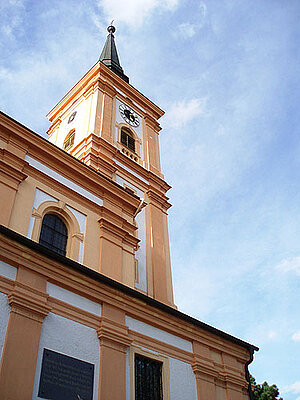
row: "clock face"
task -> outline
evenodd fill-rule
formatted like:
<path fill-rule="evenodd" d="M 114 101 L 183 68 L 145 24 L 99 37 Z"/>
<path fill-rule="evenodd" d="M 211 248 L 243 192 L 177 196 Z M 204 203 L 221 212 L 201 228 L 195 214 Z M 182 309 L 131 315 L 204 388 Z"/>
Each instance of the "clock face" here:
<path fill-rule="evenodd" d="M 124 104 L 121 104 L 119 107 L 119 111 L 123 119 L 129 124 L 134 127 L 140 126 L 139 125 L 140 123 L 138 115 L 134 112 L 131 108 Z"/>

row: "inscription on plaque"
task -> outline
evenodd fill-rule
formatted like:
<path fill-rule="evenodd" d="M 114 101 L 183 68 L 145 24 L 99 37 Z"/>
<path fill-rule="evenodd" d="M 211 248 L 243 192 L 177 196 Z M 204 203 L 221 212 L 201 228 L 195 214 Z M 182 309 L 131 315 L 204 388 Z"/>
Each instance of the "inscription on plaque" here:
<path fill-rule="evenodd" d="M 43 399 L 60 400 L 92 400 L 93 394 L 94 372 L 94 364 L 89 363 L 81 360 L 58 353 L 48 349 L 44 349 L 40 379 L 38 396 Z"/>

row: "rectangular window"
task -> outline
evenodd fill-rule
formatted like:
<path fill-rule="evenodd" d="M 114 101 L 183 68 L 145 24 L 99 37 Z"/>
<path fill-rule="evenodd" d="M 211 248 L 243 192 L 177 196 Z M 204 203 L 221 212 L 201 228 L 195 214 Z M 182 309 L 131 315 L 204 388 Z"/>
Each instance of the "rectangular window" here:
<path fill-rule="evenodd" d="M 165 356 L 133 345 L 130 349 L 130 393 L 131 391 L 130 400 L 169 400 L 169 359 Z"/>
<path fill-rule="evenodd" d="M 143 356 L 135 353 L 135 400 L 163 400 L 162 381 L 162 362 L 157 361 Z"/>

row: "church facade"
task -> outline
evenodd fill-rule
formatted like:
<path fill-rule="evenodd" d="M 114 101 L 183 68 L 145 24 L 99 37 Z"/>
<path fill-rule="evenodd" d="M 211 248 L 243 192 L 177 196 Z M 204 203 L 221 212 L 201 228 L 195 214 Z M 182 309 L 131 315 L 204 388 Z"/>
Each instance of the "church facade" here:
<path fill-rule="evenodd" d="M 4 400 L 50 399 L 103 400 L 229 400 L 244 400 L 252 398 L 248 368 L 256 347 L 180 312 L 174 304 L 170 258 L 167 215 L 170 204 L 166 194 L 170 187 L 166 182 L 160 168 L 159 137 L 159 119 L 164 112 L 131 85 L 120 64 L 114 40 L 115 27 L 109 26 L 108 36 L 99 60 L 47 115 L 50 121 L 49 142 L 5 114 L 0 112 L 0 237 L 0 397 Z"/>

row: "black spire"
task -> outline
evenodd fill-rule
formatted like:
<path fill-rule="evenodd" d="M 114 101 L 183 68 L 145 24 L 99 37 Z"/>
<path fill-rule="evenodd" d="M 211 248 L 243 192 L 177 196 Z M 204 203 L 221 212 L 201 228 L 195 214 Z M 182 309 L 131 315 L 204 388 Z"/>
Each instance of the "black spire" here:
<path fill-rule="evenodd" d="M 115 28 L 111 23 L 107 30 L 109 33 L 107 37 L 106 42 L 100 56 L 99 61 L 103 62 L 104 64 L 128 83 L 129 83 L 129 79 L 124 73 L 119 61 L 118 55 L 115 43 L 114 36 Z"/>

